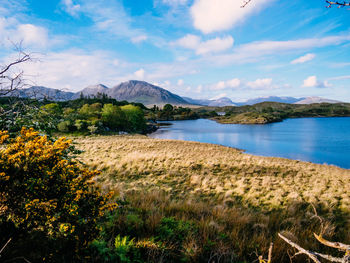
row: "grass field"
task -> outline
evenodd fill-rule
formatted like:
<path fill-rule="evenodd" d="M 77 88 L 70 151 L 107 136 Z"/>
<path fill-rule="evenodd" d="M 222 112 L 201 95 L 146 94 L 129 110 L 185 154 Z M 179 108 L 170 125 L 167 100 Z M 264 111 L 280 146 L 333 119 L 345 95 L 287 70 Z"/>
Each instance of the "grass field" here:
<path fill-rule="evenodd" d="M 289 247 L 276 237 L 278 232 L 284 231 L 292 238 L 308 249 L 317 249 L 325 252 L 329 251 L 313 240 L 312 233 L 320 231 L 320 223 L 314 218 L 310 203 L 314 204 L 320 215 L 330 222 L 324 234 L 330 239 L 350 244 L 350 234 L 348 230 L 350 225 L 350 171 L 336 167 L 278 158 L 254 156 L 229 147 L 192 142 L 153 139 L 136 135 L 134 136 L 106 136 L 75 138 L 77 148 L 83 150 L 80 160 L 92 168 L 103 171 L 98 180 L 104 188 L 113 189 L 118 192 L 120 198 L 127 200 L 130 209 L 119 218 L 117 230 L 127 235 L 143 238 L 154 236 L 158 225 L 165 216 L 193 223 L 197 230 L 187 235 L 179 250 L 191 262 L 207 262 L 212 256 L 213 262 L 250 262 L 257 258 L 257 254 L 266 254 L 271 241 L 275 242 L 274 255 L 275 262 L 289 262 L 288 252 Z M 128 221 L 130 213 L 138 217 L 142 231 Z M 292 262 L 305 262 L 305 257 L 299 256 Z M 213 247 L 207 248 L 208 241 Z M 132 228 L 126 230 L 129 223 Z"/>

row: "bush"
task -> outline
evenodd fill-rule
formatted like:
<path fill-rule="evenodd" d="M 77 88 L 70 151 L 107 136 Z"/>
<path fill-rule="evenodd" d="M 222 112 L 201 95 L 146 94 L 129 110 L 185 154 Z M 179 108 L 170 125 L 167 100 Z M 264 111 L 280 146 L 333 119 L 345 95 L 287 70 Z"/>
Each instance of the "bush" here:
<path fill-rule="evenodd" d="M 57 125 L 57 127 L 58 131 L 63 132 L 69 132 L 71 126 L 71 122 L 69 121 L 63 121 L 61 122 Z"/>
<path fill-rule="evenodd" d="M 0 142 L 3 146 L 0 150 L 0 233 L 6 233 L 10 236 L 2 235 L 2 241 L 12 237 L 11 250 L 1 259 L 12 258 L 26 253 L 31 260 L 42 261 L 44 256 L 48 261 L 71 261 L 80 254 L 99 233 L 98 222 L 105 212 L 115 208 L 116 204 L 109 202 L 111 196 L 102 194 L 95 185 L 93 179 L 100 172 L 87 170 L 70 158 L 70 141 L 62 138 L 52 142 L 45 136 L 40 135 L 32 129 L 23 128 L 20 135 L 16 139 L 9 140 L 7 132 L 0 132 Z M 8 144 L 4 145 L 7 140 Z"/>

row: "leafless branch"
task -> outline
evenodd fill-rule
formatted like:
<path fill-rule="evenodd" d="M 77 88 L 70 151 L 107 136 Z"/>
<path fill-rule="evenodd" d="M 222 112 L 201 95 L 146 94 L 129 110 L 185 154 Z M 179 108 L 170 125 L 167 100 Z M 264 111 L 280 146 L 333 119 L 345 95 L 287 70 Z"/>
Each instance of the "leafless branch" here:
<path fill-rule="evenodd" d="M 328 5 L 325 7 L 330 8 L 333 6 L 337 6 L 339 8 L 350 6 L 350 1 L 333 1 L 325 0 Z M 246 7 L 252 0 L 244 0 L 244 1 L 241 7 L 242 8 Z"/>
<path fill-rule="evenodd" d="M 328 4 L 327 8 L 331 8 L 333 5 L 338 7 L 339 8 L 347 6 L 350 6 L 350 2 L 348 1 L 330 1 L 326 0 L 326 1 Z"/>
<path fill-rule="evenodd" d="M 10 238 L 1 249 L 0 252 L 0 256 L 1 258 L 1 254 L 2 252 L 10 242 L 11 242 L 12 238 Z"/>
<path fill-rule="evenodd" d="M 297 244 L 293 242 L 284 236 L 282 234 L 278 233 L 278 236 L 286 242 L 293 247 L 298 250 L 298 254 L 304 254 L 306 255 L 315 262 L 317 263 L 321 263 L 321 261 L 319 261 L 314 252 L 310 251 L 307 250 L 303 248 Z"/>
<path fill-rule="evenodd" d="M 9 63 L 6 65 L 0 66 L 0 96 L 12 95 L 13 93 L 19 89 L 24 87 L 25 85 L 24 79 L 23 76 L 23 71 L 19 71 L 15 72 L 15 70 L 13 70 L 17 65 L 25 63 L 31 60 L 32 60 L 32 54 L 24 52 L 21 46 L 21 44 L 13 44 L 15 48 L 14 48 L 17 53 L 18 53 L 18 57 L 13 61 Z"/>
<path fill-rule="evenodd" d="M 251 1 L 252 0 L 245 0 L 242 5 L 241 8 L 243 8 L 247 6 Z"/>

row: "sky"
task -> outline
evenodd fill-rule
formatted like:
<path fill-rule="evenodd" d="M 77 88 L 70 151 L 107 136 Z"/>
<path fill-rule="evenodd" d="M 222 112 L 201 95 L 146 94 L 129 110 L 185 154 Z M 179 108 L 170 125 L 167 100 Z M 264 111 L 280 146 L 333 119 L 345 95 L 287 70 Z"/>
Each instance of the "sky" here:
<path fill-rule="evenodd" d="M 298 97 L 317 96 L 350 102 L 350 10 L 346 8 L 326 8 L 325 0 L 252 0 L 245 8 L 241 8 L 243 0 L 51 0 L 0 0 L 0 65 L 5 65 L 16 57 L 13 43 L 22 43 L 22 49 L 32 54 L 33 61 L 20 65 L 19 70 L 23 70 L 27 80 L 34 84 L 68 91 L 79 91 L 87 86 L 101 83 L 111 88 L 126 80 L 144 80 L 182 96 L 205 99 L 228 97 L 234 101 L 243 101 L 250 98 L 273 96 L 289 96 Z"/>

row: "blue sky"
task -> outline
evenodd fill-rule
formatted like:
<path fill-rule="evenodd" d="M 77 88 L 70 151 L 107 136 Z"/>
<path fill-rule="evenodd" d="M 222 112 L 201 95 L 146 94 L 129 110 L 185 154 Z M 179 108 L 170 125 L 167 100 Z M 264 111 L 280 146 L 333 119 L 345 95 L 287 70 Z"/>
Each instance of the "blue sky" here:
<path fill-rule="evenodd" d="M 26 78 L 36 84 L 58 89 L 78 91 L 89 85 L 101 83 L 111 87 L 129 79 L 144 80 L 158 85 L 180 95 L 196 98 L 216 98 L 225 96 L 237 101 L 264 96 L 293 96 L 297 97 L 318 96 L 350 102 L 350 9 L 327 8 L 324 0 L 301 1 L 263 0 L 253 0 L 244 9 L 240 8 L 243 0 L 62 0 L 0 0 L 0 60 L 1 64 L 11 61 L 15 55 L 11 42 L 22 42 L 25 50 L 33 52 L 35 60 L 23 66 Z"/>

